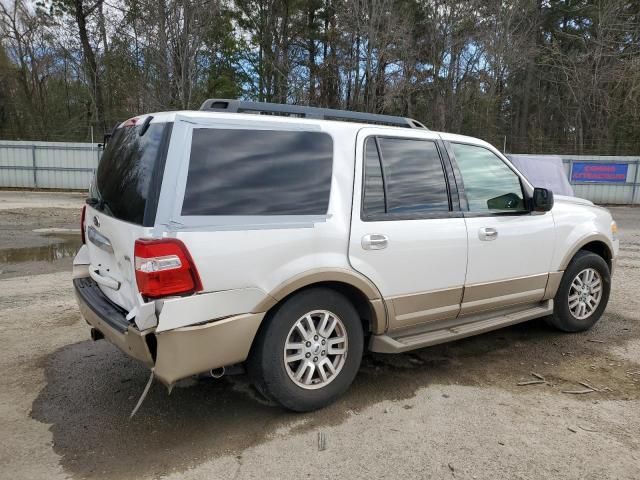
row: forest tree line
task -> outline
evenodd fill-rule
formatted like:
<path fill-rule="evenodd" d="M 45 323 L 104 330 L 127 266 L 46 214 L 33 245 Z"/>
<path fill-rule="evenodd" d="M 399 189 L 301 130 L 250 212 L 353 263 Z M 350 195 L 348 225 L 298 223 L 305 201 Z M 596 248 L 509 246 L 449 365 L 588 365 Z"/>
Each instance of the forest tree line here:
<path fill-rule="evenodd" d="M 510 152 L 640 154 L 640 0 L 38 0 L 0 0 L 0 139 L 87 141 L 93 136 L 96 142 L 117 122 L 143 112 L 197 108 L 207 98 L 239 98 L 415 117 L 432 129 L 478 136 Z"/>

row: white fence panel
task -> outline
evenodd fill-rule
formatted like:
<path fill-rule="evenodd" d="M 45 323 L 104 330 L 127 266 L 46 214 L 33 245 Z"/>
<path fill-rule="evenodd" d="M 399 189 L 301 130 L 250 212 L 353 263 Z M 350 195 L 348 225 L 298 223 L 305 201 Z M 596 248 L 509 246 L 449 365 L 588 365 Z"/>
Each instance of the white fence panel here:
<path fill-rule="evenodd" d="M 8 145 L 0 147 L 0 167 L 2 178 L 1 186 L 20 187 L 32 187 L 34 178 L 33 165 L 34 154 L 30 143 L 25 143 L 25 145 L 11 146 Z"/>
<path fill-rule="evenodd" d="M 96 144 L 82 143 L 0 141 L 0 187 L 67 189 L 87 189 L 97 166 L 101 153 Z M 577 196 L 603 204 L 640 204 L 640 156 L 594 156 L 560 155 L 563 161 L 566 174 Z M 573 181 L 571 177 L 576 163 L 582 169 L 585 163 L 599 165 L 624 164 L 627 172 L 626 179 L 615 181 Z M 526 155 L 531 158 L 537 155 Z"/>
<path fill-rule="evenodd" d="M 101 153 L 96 144 L 59 142 L 36 142 L 0 141 L 0 187 L 44 188 L 59 189 L 86 189 L 91 181 Z"/>

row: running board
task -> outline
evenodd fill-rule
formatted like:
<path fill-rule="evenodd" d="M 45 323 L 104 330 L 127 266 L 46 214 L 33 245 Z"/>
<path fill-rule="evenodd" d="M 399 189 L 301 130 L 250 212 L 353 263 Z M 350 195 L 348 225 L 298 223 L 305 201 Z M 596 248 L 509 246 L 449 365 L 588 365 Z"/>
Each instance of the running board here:
<path fill-rule="evenodd" d="M 463 324 L 434 330 L 432 324 L 425 324 L 425 331 L 414 331 L 410 334 L 397 332 L 395 337 L 391 334 L 375 335 L 371 337 L 369 347 L 371 351 L 382 353 L 398 353 L 439 344 L 468 337 L 552 314 L 553 310 L 553 300 L 547 300 L 530 308 L 516 312 L 496 315 L 497 316 L 475 321 L 470 320 Z"/>

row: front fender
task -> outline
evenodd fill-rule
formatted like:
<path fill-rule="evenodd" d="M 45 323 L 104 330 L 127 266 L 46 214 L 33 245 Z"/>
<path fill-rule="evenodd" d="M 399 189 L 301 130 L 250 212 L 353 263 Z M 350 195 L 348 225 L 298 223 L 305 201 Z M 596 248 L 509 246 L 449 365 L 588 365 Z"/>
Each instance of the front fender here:
<path fill-rule="evenodd" d="M 611 231 L 612 216 L 607 210 L 597 207 L 569 202 L 558 201 L 552 210 L 556 231 L 556 243 L 551 267 L 551 271 L 562 271 L 566 269 L 571 260 L 579 250 L 589 243 L 598 242 L 606 248 L 609 257 L 614 260 L 618 252 L 618 241 L 613 238 Z"/>

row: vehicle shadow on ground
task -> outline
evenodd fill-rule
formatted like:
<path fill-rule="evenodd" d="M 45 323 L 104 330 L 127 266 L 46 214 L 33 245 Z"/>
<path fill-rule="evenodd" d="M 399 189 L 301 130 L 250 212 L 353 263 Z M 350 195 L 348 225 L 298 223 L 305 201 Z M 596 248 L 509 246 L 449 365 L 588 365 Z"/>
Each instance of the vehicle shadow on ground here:
<path fill-rule="evenodd" d="M 436 395 L 447 397 L 443 392 L 449 384 L 507 388 L 518 392 L 517 381 L 529 377 L 533 367 L 544 374 L 548 364 L 556 366 L 553 378 L 562 380 L 562 364 L 570 363 L 572 373 L 577 365 L 598 363 L 602 355 L 598 350 L 599 344 L 585 342 L 586 336 L 597 334 L 597 329 L 585 334 L 566 336 L 553 331 L 542 321 L 534 321 L 468 339 L 400 355 L 369 354 L 365 356 L 359 375 L 347 394 L 332 406 L 310 414 L 293 414 L 265 401 L 249 386 L 246 376 L 228 377 L 215 381 L 200 381 L 174 388 L 170 396 L 162 385 L 155 383 L 136 417 L 129 421 L 129 416 L 148 378 L 148 371 L 105 341 L 95 342 L 85 341 L 67 346 L 51 354 L 44 362 L 46 385 L 32 405 L 32 418 L 50 425 L 54 451 L 61 456 L 61 464 L 68 473 L 82 477 L 133 478 L 184 470 L 213 457 L 225 454 L 241 455 L 244 450 L 284 431 L 300 432 L 338 423 L 368 406 L 384 400 L 397 400 L 408 407 L 417 389 L 432 385 Z M 630 320 L 618 316 L 607 323 L 611 324 L 626 325 Z M 369 421 L 370 416 L 360 415 L 357 421 Z M 612 375 L 603 365 L 601 375 Z"/>

